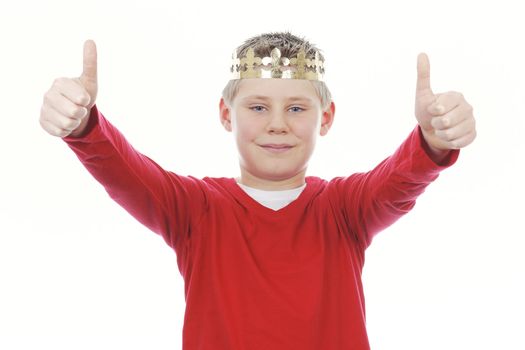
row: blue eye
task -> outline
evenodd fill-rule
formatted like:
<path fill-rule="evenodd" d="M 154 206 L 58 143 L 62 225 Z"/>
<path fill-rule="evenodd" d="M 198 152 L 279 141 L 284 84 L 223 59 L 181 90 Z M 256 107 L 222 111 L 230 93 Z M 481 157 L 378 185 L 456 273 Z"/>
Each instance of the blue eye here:
<path fill-rule="evenodd" d="M 296 106 L 292 107 L 289 109 L 293 112 L 300 112 L 304 110 L 303 108 Z"/>
<path fill-rule="evenodd" d="M 259 105 L 257 106 L 250 107 L 250 109 L 252 109 L 254 111 L 258 112 L 262 112 L 264 109 L 264 107 Z"/>

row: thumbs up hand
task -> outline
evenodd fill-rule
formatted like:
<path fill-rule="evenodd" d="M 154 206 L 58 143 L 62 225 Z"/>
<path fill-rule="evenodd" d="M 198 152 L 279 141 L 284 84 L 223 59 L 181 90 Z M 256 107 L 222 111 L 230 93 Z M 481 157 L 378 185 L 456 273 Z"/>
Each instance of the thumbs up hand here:
<path fill-rule="evenodd" d="M 87 125 L 91 109 L 95 104 L 98 89 L 97 76 L 97 53 L 94 41 L 88 40 L 84 45 L 83 73 L 78 78 L 60 78 L 56 79 L 51 87 L 45 94 L 40 114 L 40 125 L 51 135 L 60 137 L 73 136 L 79 136 L 84 130 Z"/>
<path fill-rule="evenodd" d="M 461 93 L 452 91 L 444 93 L 433 94 L 430 84 L 430 67 L 429 60 L 426 54 L 422 53 L 418 56 L 417 67 L 417 80 L 415 104 L 415 116 L 421 128 L 424 137 L 432 152 L 436 155 L 442 154 L 449 150 L 462 148 L 472 143 L 476 136 L 475 120 L 473 114 L 473 107 L 466 101 Z"/>

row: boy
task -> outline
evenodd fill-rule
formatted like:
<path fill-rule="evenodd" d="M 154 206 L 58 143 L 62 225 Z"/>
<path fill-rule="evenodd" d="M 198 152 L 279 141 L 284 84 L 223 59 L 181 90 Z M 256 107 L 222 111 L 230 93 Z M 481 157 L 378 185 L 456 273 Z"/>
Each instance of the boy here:
<path fill-rule="evenodd" d="M 234 134 L 240 157 L 240 176 L 236 178 L 197 178 L 181 176 L 165 170 L 135 150 L 95 106 L 97 91 L 96 48 L 94 42 L 86 41 L 84 48 L 84 71 L 78 79 L 58 78 L 45 96 L 40 119 L 41 126 L 51 134 L 62 138 L 96 179 L 104 186 L 111 197 L 142 223 L 158 234 L 175 250 L 179 269 L 185 281 L 186 308 L 183 332 L 183 349 L 250 349 L 325 349 L 369 349 L 365 324 L 364 299 L 361 277 L 365 251 L 375 234 L 390 225 L 414 206 L 416 199 L 441 171 L 455 162 L 461 148 L 471 143 L 476 135 L 472 108 L 458 92 L 434 94 L 430 87 L 428 58 L 423 53 L 418 56 L 415 113 L 418 124 L 397 150 L 371 171 L 329 181 L 306 175 L 307 163 L 314 149 L 317 135 L 326 135 L 332 124 L 336 108 L 323 81 L 324 60 L 318 49 L 305 40 L 286 33 L 271 33 L 251 38 L 238 48 L 231 67 L 232 79 L 225 88 L 220 103 L 220 119 L 225 129 Z"/>

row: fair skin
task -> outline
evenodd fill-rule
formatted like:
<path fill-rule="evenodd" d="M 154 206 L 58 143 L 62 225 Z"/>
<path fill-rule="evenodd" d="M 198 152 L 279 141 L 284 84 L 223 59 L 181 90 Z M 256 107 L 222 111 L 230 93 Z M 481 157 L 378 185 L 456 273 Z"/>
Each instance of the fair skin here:
<path fill-rule="evenodd" d="M 239 152 L 241 174 L 239 180 L 243 185 L 266 190 L 281 190 L 295 188 L 304 185 L 308 161 L 314 150 L 317 137 L 326 135 L 332 124 L 335 112 L 334 102 L 322 111 L 319 98 L 310 82 L 303 80 L 277 79 L 244 79 L 240 85 L 239 91 L 229 105 L 220 99 L 220 120 L 226 130 L 233 133 Z M 452 91 L 434 94 L 430 85 L 430 66 L 427 54 L 419 54 L 417 64 L 417 79 L 415 95 L 415 115 L 422 132 L 429 156 L 437 163 L 443 162 L 451 150 L 466 147 L 477 137 L 472 107 L 460 93 Z M 89 39 L 84 45 L 83 73 L 78 78 L 58 78 L 45 95 L 40 114 L 40 125 L 50 134 L 58 137 L 81 136 L 87 125 L 91 108 L 95 105 L 98 88 L 97 71 L 97 53 L 95 43 Z"/>
<path fill-rule="evenodd" d="M 226 130 L 233 133 L 238 147 L 241 173 L 239 179 L 242 184 L 259 189 L 272 190 L 283 190 L 301 186 L 304 182 L 308 161 L 314 150 L 317 136 L 325 136 L 332 124 L 336 106 L 332 103 L 325 111 L 321 111 L 320 100 L 312 84 L 305 80 L 271 79 L 246 79 L 240 83 L 238 92 L 229 107 L 221 98 L 220 105 L 220 120 Z"/>

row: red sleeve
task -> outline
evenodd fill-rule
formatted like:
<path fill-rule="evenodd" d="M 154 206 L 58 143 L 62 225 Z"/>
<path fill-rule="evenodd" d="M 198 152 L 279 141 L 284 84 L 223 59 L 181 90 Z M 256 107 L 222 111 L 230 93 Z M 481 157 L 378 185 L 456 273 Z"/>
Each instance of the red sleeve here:
<path fill-rule="evenodd" d="M 335 186 L 337 195 L 343 209 L 343 215 L 349 229 L 356 239 L 366 247 L 370 244 L 374 235 L 392 224 L 414 207 L 417 197 L 424 192 L 425 188 L 436 179 L 441 171 L 455 163 L 459 155 L 459 150 L 451 150 L 445 160 L 440 164 L 436 164 L 427 153 L 427 146 L 418 125 L 400 146 L 393 155 L 385 159 L 372 170 L 365 173 L 358 173 L 346 178 L 335 178 L 332 182 Z"/>
<path fill-rule="evenodd" d="M 204 181 L 195 178 L 180 176 L 165 170 L 153 161 L 133 148 L 119 131 L 105 119 L 95 106 L 91 110 L 90 120 L 86 130 L 82 136 L 77 138 L 69 137 L 62 138 L 75 153 L 82 163 L 98 182 L 102 184 L 111 198 L 119 204 L 140 222 L 153 231 L 163 236 L 167 243 L 174 248 L 190 234 L 190 226 L 201 218 L 205 210 L 207 201 Z"/>

